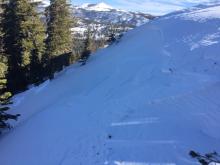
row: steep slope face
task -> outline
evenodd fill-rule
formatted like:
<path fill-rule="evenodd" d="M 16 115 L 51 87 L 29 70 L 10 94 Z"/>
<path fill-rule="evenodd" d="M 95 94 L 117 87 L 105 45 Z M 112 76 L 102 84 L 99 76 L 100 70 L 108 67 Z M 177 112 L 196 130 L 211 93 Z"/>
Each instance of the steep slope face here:
<path fill-rule="evenodd" d="M 188 152 L 194 150 L 205 153 L 215 150 L 220 153 L 220 127 L 219 123 L 220 117 L 220 59 L 219 55 L 220 47 L 220 16 L 210 17 L 210 11 L 216 10 L 217 6 L 209 6 L 206 10 L 197 8 L 193 10 L 180 12 L 160 18 L 127 33 L 120 42 L 98 52 L 88 60 L 87 66 L 81 67 L 76 64 L 59 73 L 52 82 L 47 82 L 22 94 L 17 95 L 14 99 L 13 111 L 20 111 L 22 115 L 14 130 L 0 138 L 0 160 L 3 165 L 54 165 L 58 164 L 67 165 L 77 164 L 88 165 L 148 165 L 156 164 L 165 165 L 169 164 L 188 165 L 197 163 L 189 157 Z M 194 19 L 193 13 L 200 13 L 204 13 L 199 15 L 199 19 Z"/>

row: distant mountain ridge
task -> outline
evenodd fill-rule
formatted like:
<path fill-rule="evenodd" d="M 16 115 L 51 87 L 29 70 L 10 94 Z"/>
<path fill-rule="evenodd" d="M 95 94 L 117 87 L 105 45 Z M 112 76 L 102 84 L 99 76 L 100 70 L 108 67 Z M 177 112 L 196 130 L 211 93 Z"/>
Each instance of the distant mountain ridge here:
<path fill-rule="evenodd" d="M 124 11 L 126 10 L 117 9 L 103 2 L 95 4 L 87 3 L 77 6 L 71 5 L 72 14 L 75 19 L 75 23 L 72 29 L 73 34 L 75 39 L 84 39 L 86 34 L 85 32 L 89 30 L 91 31 L 93 39 L 97 41 L 103 43 L 97 47 L 101 47 L 106 44 L 104 44 L 113 33 L 115 36 L 119 36 L 123 33 L 127 32 L 127 31 L 136 27 L 144 24 L 155 18 L 155 17 L 149 14 L 138 12 Z M 44 11 L 45 8 L 50 4 L 49 0 L 32 0 L 36 2 L 41 2 L 39 9 L 40 11 Z"/>
<path fill-rule="evenodd" d="M 78 28 L 88 26 L 88 24 L 95 24 L 103 27 L 110 24 L 113 25 L 122 26 L 126 28 L 126 29 L 130 29 L 144 24 L 155 17 L 149 14 L 138 12 L 134 12 L 117 9 L 103 2 L 95 4 L 86 3 L 79 6 L 72 6 L 73 14 L 74 17 L 77 18 L 77 26 Z M 41 7 L 45 7 L 49 5 L 49 0 L 33 0 L 36 1 L 42 2 Z"/>
<path fill-rule="evenodd" d="M 101 2 L 102 3 L 92 4 L 84 4 L 80 6 L 74 6 L 73 9 L 74 16 L 75 16 L 82 19 L 93 21 L 101 23 L 115 24 L 119 24 L 128 26 L 133 27 L 139 26 L 149 21 L 149 20 L 155 18 L 152 15 L 139 12 L 133 12 L 122 10 L 116 9 L 113 7 L 105 3 Z"/>
<path fill-rule="evenodd" d="M 109 35 L 109 34 L 114 33 L 118 35 L 136 27 L 144 24 L 155 18 L 155 17 L 149 14 L 142 13 L 138 12 L 134 12 L 117 9 L 105 3 L 101 2 L 102 3 L 93 4 L 89 4 L 87 3 L 80 6 L 73 6 L 73 15 L 77 20 L 76 26 L 77 27 L 73 28 L 73 32 L 79 36 L 84 36 L 84 32 L 89 28 L 94 30 L 96 34 L 96 38 L 101 38 L 105 40 Z"/>
<path fill-rule="evenodd" d="M 109 11 L 115 8 L 113 8 L 113 7 L 103 2 L 95 4 L 86 3 L 80 6 L 79 8 L 82 8 L 87 10 L 100 11 Z"/>

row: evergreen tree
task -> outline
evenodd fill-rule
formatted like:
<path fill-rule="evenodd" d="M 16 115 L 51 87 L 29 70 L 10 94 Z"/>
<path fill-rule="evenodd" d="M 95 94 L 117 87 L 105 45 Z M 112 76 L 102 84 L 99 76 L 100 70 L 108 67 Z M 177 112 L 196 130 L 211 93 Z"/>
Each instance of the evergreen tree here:
<path fill-rule="evenodd" d="M 80 58 L 81 65 L 85 65 L 87 61 L 90 56 L 92 47 L 92 41 L 91 32 L 89 28 L 88 29 L 86 33 L 86 38 L 84 44 L 84 49 Z"/>
<path fill-rule="evenodd" d="M 49 65 L 47 71 L 51 79 L 52 77 L 53 79 L 53 74 L 55 70 L 53 64 L 49 64 L 49 61 L 53 58 L 62 54 L 70 53 L 72 50 L 72 39 L 71 30 L 73 22 L 73 19 L 70 12 L 70 6 L 67 2 L 67 0 L 50 0 L 50 5 L 46 10 L 47 30 L 47 34 L 48 36 L 46 40 L 46 55 L 44 61 Z"/>
<path fill-rule="evenodd" d="M 39 53 L 37 49 L 33 49 L 31 53 L 31 57 L 30 61 L 31 59 L 30 68 L 30 79 L 31 83 L 35 83 L 33 84 L 37 85 L 43 81 L 43 75 L 44 77 L 43 71 L 43 67 L 39 57 Z"/>
<path fill-rule="evenodd" d="M 110 27 L 108 31 L 108 33 L 107 44 L 111 45 L 113 43 L 117 40 L 116 34 L 117 32 L 116 31 L 116 27 L 115 27 L 112 25 L 110 25 Z"/>
<path fill-rule="evenodd" d="M 38 59 L 40 59 L 44 51 L 44 44 L 45 34 L 43 25 L 40 20 L 38 13 L 35 10 L 35 5 L 37 4 L 32 3 L 28 0 L 10 0 L 6 7 L 3 24 L 5 35 L 5 49 L 8 56 L 9 73 L 8 74 L 8 88 L 13 92 L 17 92 L 25 89 L 28 83 L 36 82 L 31 75 L 30 70 L 30 66 L 31 62 L 36 62 L 31 60 L 33 50 L 36 50 Z"/>
<path fill-rule="evenodd" d="M 31 27 L 30 26 L 31 33 L 30 31 L 31 37 L 30 35 L 31 41 L 31 46 L 28 53 L 30 54 L 30 68 L 27 69 L 30 69 L 29 80 L 30 83 L 36 83 L 36 84 L 40 83 L 43 79 L 44 73 L 43 75 L 43 70 L 42 59 L 45 54 L 45 42 L 46 36 L 45 32 L 46 32 L 42 22 L 41 22 L 39 13 L 36 12 L 36 6 L 39 4 L 37 3 L 32 3 L 32 4 L 34 8 L 32 8 L 32 18 L 33 16 Z"/>
<path fill-rule="evenodd" d="M 116 35 L 113 33 L 111 33 L 108 38 L 107 42 L 109 43 L 107 44 L 111 44 L 110 45 L 116 41 Z"/>
<path fill-rule="evenodd" d="M 13 120 L 17 120 L 18 116 L 20 116 L 19 114 L 13 115 L 7 113 L 6 111 L 10 110 L 9 109 L 8 105 L 11 104 L 10 99 L 12 95 L 11 94 L 11 93 L 6 91 L 6 85 L 7 81 L 5 77 L 5 71 L 6 70 L 2 69 L 7 67 L 3 66 L 4 64 L 4 63 L 0 62 L 0 134 L 2 129 L 7 129 L 11 128 L 10 124 L 7 123 L 7 121 L 11 119 Z"/>
<path fill-rule="evenodd" d="M 0 0 L 0 57 L 1 55 L 0 59 L 2 57 L 3 53 L 3 32 L 2 23 L 3 17 L 2 19 L 3 15 L 3 2 L 4 1 Z"/>
<path fill-rule="evenodd" d="M 3 1 L 0 1 L 0 85 L 6 83 L 4 79 L 6 75 L 5 75 L 7 68 L 7 59 L 5 55 L 4 50 L 3 44 L 4 44 L 3 40 L 4 36 L 3 29 L 3 22 L 2 24 L 3 18 Z M 1 92 L 1 87 L 0 90 Z"/>
<path fill-rule="evenodd" d="M 12 119 L 16 120 L 19 115 L 11 115 L 5 112 L 10 108 L 6 106 L 9 104 L 10 104 L 10 100 L 9 100 L 11 96 L 11 93 L 6 91 L 6 87 L 7 79 L 6 81 L 7 63 L 7 59 L 4 52 L 3 41 L 3 36 L 4 38 L 2 27 L 3 6 L 3 5 L 2 1 L 0 4 L 0 133 L 1 131 L 1 130 L 6 128 L 10 128 L 10 126 L 7 122 L 7 120 Z"/>
<path fill-rule="evenodd" d="M 8 78 L 8 89 L 11 91 L 21 90 L 25 89 L 24 87 L 25 79 L 23 73 L 22 75 L 21 64 L 22 58 L 20 54 L 21 50 L 21 44 L 16 42 L 20 37 L 19 36 L 19 29 L 20 31 L 18 24 L 16 20 L 17 20 L 14 8 L 15 8 L 15 4 L 11 1 L 9 3 L 5 5 L 5 10 L 3 16 L 3 21 L 4 41 L 5 53 L 7 54 L 8 60 L 8 75 L 7 80 Z"/>

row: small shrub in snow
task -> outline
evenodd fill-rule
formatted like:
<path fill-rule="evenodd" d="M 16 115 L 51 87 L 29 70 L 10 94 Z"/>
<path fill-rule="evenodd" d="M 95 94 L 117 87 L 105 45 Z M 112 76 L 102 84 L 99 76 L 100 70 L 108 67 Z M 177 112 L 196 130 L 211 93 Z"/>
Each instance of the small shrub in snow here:
<path fill-rule="evenodd" d="M 200 164 L 203 165 L 219 165 L 220 163 L 220 155 L 216 152 L 208 153 L 204 155 L 202 155 L 199 153 L 194 151 L 190 151 L 189 154 L 191 157 L 197 159 Z"/>
<path fill-rule="evenodd" d="M 18 116 L 20 116 L 20 114 L 12 115 L 7 113 L 7 112 L 10 108 L 7 105 L 11 104 L 10 100 L 11 94 L 9 92 L 5 92 L 7 93 L 2 94 L 0 98 L 0 134 L 2 130 L 6 129 L 10 129 L 11 127 L 11 126 L 8 122 L 8 120 L 17 120 Z"/>

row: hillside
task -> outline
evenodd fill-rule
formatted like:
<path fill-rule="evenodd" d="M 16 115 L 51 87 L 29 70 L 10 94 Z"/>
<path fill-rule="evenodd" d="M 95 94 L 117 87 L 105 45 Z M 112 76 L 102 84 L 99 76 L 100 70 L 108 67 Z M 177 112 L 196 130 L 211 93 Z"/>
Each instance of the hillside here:
<path fill-rule="evenodd" d="M 188 154 L 191 149 L 203 153 L 207 153 L 215 150 L 220 154 L 220 104 L 219 100 L 220 96 L 220 6 L 215 6 L 203 6 L 170 14 L 154 20 L 127 33 L 123 36 L 119 43 L 112 45 L 93 54 L 86 65 L 82 67 L 76 64 L 67 68 L 58 74 L 52 82 L 48 81 L 38 87 L 34 87 L 29 90 L 14 97 L 14 103 L 12 107 L 12 112 L 22 113 L 20 120 L 14 124 L 15 128 L 0 138 L 0 163 L 6 165 L 113 165 L 193 165 L 197 163 Z"/>

